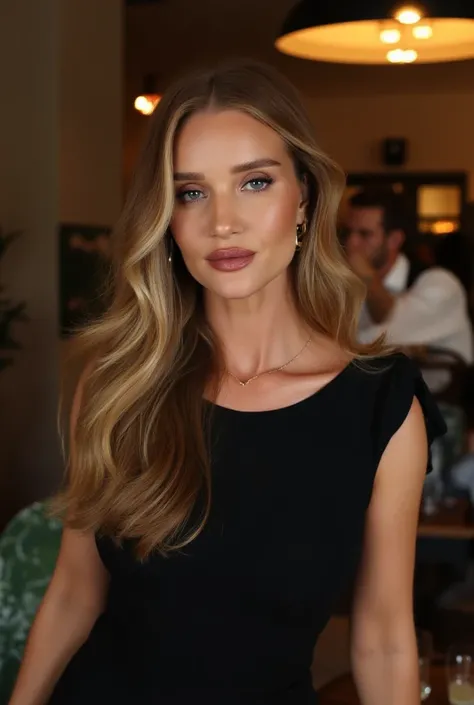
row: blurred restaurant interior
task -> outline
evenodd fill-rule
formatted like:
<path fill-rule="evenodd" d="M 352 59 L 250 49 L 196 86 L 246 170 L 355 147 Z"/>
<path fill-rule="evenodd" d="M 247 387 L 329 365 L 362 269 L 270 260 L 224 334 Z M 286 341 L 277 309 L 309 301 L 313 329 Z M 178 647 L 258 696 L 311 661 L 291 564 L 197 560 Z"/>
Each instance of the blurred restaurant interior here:
<path fill-rule="evenodd" d="M 283 72 L 299 88 L 322 147 L 346 170 L 347 184 L 341 206 L 341 217 L 362 188 L 395 194 L 404 208 L 404 250 L 429 268 L 440 267 L 452 273 L 463 288 L 470 325 L 474 320 L 474 38 L 474 0 L 397 3 L 386 0 L 334 4 L 291 0 L 127 0 L 25 0 L 2 4 L 0 16 L 0 400 L 0 616 L 0 705 L 5 704 L 28 627 L 54 564 L 60 527 L 43 516 L 43 503 L 57 488 L 64 470 L 56 420 L 61 369 L 73 327 L 101 308 L 98 293 L 108 262 L 110 231 L 116 221 L 151 114 L 170 81 L 194 64 L 215 64 L 228 57 L 241 56 L 267 61 Z M 450 380 L 435 393 L 448 427 L 448 433 L 433 449 L 433 473 L 428 476 L 420 514 L 415 577 L 415 616 L 418 629 L 432 639 L 432 703 L 444 703 L 438 670 L 451 643 L 474 640 L 474 362 L 430 339 L 410 349 L 423 370 L 444 369 Z M 346 594 L 317 648 L 321 655 L 313 677 L 323 705 L 358 703 L 349 676 L 348 644 L 350 596 Z M 15 607 L 4 610 L 6 577 L 15 587 Z M 29 581 L 41 586 L 27 605 L 22 597 Z"/>

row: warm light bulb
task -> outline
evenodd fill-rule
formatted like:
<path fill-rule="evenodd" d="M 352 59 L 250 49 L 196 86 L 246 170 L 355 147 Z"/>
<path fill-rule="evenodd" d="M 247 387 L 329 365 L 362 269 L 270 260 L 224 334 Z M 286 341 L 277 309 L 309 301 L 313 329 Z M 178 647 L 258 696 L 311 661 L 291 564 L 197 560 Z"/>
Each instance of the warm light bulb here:
<path fill-rule="evenodd" d="M 400 41 L 401 35 L 400 31 L 397 29 L 385 29 L 380 32 L 380 39 L 383 43 L 390 44 L 395 44 Z"/>
<path fill-rule="evenodd" d="M 404 51 L 404 63 L 411 63 L 415 61 L 418 57 L 418 53 L 414 50 L 409 49 Z"/>
<path fill-rule="evenodd" d="M 415 7 L 403 7 L 399 9 L 394 17 L 402 24 L 408 25 L 415 24 L 420 20 L 422 16 L 419 10 Z"/>
<path fill-rule="evenodd" d="M 412 50 L 395 49 L 388 52 L 386 56 L 387 60 L 391 63 L 400 63 L 398 64 L 407 63 L 412 63 L 417 59 L 418 55 L 416 51 Z"/>
<path fill-rule="evenodd" d="M 429 25 L 419 25 L 414 27 L 413 27 L 412 31 L 413 35 L 416 39 L 430 39 L 433 35 L 433 28 Z"/>
<path fill-rule="evenodd" d="M 386 56 L 387 60 L 392 63 L 402 63 L 403 61 L 403 53 L 404 53 L 402 49 L 396 49 L 388 52 Z"/>
<path fill-rule="evenodd" d="M 144 115 L 151 115 L 154 111 L 161 97 L 154 95 L 142 95 L 137 97 L 134 103 L 135 109 L 140 112 Z"/>
<path fill-rule="evenodd" d="M 439 235 L 448 234 L 454 232 L 456 228 L 455 224 L 451 221 L 440 221 L 436 221 L 436 222 L 432 224 L 431 231 L 434 234 Z"/>

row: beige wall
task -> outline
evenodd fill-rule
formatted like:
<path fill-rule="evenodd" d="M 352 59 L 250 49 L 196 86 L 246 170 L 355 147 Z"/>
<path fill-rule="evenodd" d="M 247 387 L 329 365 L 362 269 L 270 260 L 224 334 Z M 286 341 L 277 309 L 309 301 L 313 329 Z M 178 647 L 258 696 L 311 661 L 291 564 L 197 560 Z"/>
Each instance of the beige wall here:
<path fill-rule="evenodd" d="M 409 142 L 408 158 L 406 169 L 413 171 L 441 171 L 460 170 L 470 172 L 470 198 L 474 200 L 474 131 L 472 124 L 474 113 L 474 89 L 472 93 L 457 93 L 406 95 L 377 95 L 365 97 L 352 96 L 346 97 L 342 96 L 319 99 L 308 99 L 307 104 L 325 149 L 341 163 L 348 172 L 378 171 L 386 170 L 381 163 L 380 142 L 387 136 L 406 137 Z"/>
<path fill-rule="evenodd" d="M 7 285 L 9 295 L 16 300 L 26 300 L 30 322 L 17 327 L 18 337 L 23 345 L 14 366 L 0 374 L 0 523 L 13 507 L 36 496 L 51 484 L 60 467 L 55 428 L 55 410 L 58 384 L 57 293 L 57 258 L 55 230 L 57 222 L 59 197 L 58 144 L 59 115 L 58 66 L 58 0 L 44 0 L 40 3 L 32 2 L 3 3 L 0 25 L 0 193 L 0 223 L 7 229 L 22 229 L 24 234 L 1 264 L 1 281 Z"/>
<path fill-rule="evenodd" d="M 56 425 L 61 345 L 58 334 L 58 226 L 61 221 L 85 223 L 112 223 L 117 216 L 121 199 L 122 119 L 122 47 L 121 4 L 115 0 L 24 0 L 2 4 L 0 28 L 0 222 L 7 230 L 21 228 L 25 233 L 2 263 L 0 277 L 12 298 L 26 301 L 30 322 L 16 326 L 16 334 L 24 347 L 16 355 L 15 365 L 0 374 L 0 527 L 17 508 L 49 493 L 57 485 L 62 469 Z"/>
<path fill-rule="evenodd" d="M 122 198 L 122 121 L 123 47 L 121 1 L 116 0 L 61 0 L 61 55 L 60 70 L 61 80 L 60 103 L 61 126 L 60 137 L 60 212 L 62 221 L 103 225 L 112 225 L 120 209 Z"/>

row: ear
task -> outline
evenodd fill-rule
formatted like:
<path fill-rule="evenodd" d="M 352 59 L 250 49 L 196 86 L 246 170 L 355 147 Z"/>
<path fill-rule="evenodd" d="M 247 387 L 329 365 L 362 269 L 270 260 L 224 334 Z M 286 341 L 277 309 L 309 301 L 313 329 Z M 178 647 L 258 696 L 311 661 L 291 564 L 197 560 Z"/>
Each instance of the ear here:
<path fill-rule="evenodd" d="M 398 251 L 402 248 L 405 241 L 405 233 L 401 229 L 392 230 L 389 234 L 389 240 L 390 248 L 394 251 Z"/>

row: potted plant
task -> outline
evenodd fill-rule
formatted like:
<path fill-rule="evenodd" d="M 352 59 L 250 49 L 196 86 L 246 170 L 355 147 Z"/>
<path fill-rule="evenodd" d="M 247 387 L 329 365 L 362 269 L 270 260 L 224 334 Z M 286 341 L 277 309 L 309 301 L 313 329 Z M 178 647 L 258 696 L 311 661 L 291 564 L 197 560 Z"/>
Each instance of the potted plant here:
<path fill-rule="evenodd" d="M 12 329 L 15 322 L 28 320 L 25 314 L 26 302 L 16 302 L 4 297 L 5 288 L 0 284 L 0 371 L 9 365 L 13 362 L 12 352 L 22 347 L 16 341 L 13 336 Z M 4 233 L 0 226 L 0 263 L 11 243 L 19 236 L 20 232 Z"/>

